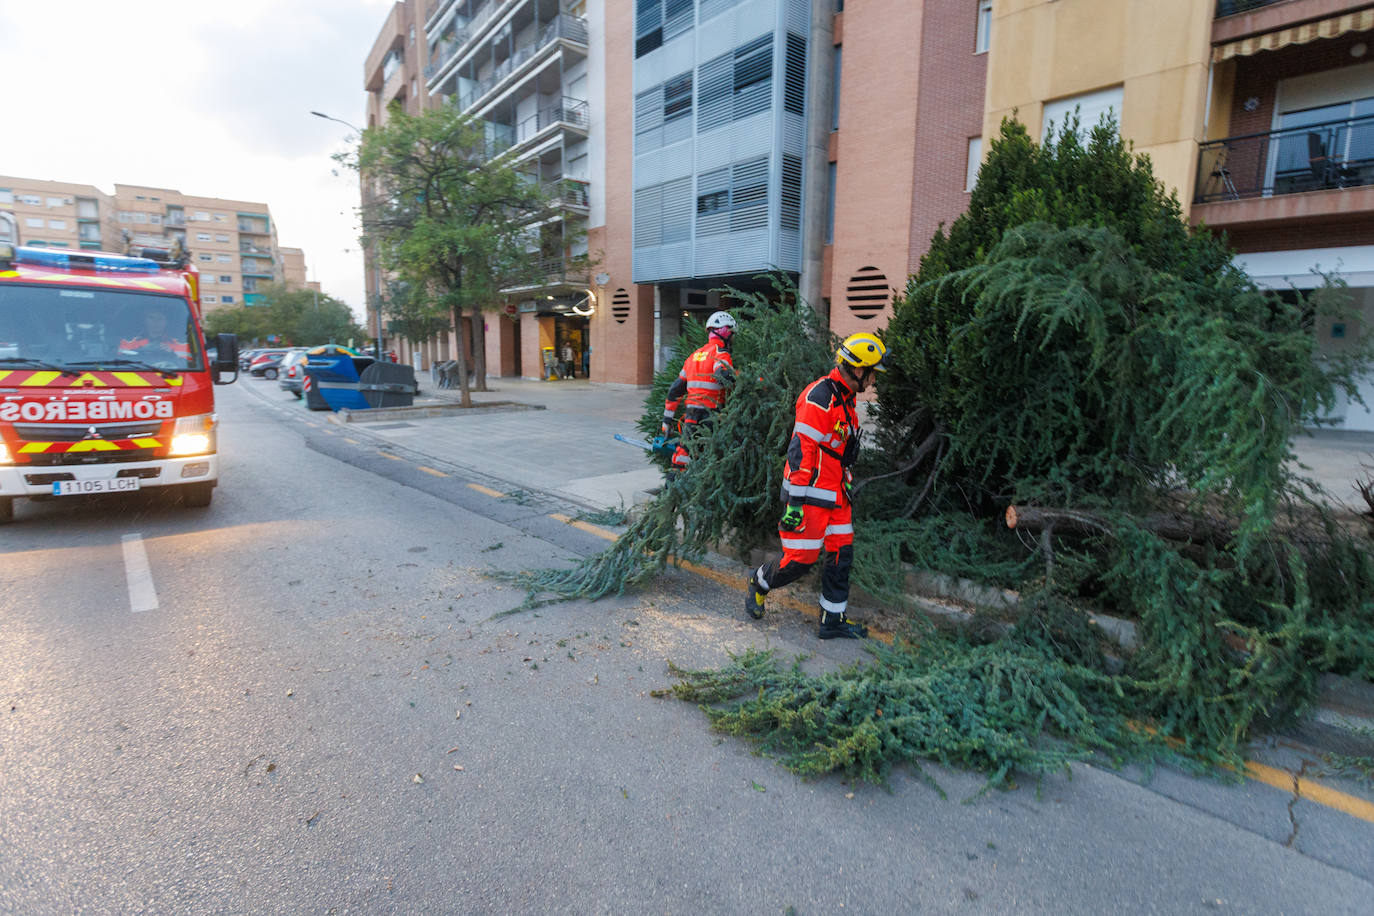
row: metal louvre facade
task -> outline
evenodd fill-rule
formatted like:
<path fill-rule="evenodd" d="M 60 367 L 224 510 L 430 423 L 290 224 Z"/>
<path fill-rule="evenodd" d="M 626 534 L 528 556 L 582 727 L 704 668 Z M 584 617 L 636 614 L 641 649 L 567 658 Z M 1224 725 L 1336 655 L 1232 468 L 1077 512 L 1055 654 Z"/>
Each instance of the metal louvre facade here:
<path fill-rule="evenodd" d="M 805 66 L 810 4 L 807 0 L 636 0 L 636 39 L 634 68 L 633 283 L 648 284 L 779 270 L 800 272 L 802 163 L 805 150 Z"/>

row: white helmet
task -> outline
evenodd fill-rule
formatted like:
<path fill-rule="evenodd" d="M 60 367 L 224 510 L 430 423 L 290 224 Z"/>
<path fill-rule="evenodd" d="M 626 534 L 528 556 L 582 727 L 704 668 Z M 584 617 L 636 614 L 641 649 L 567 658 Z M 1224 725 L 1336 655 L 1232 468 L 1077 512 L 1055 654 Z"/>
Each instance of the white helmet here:
<path fill-rule="evenodd" d="M 728 312 L 722 311 L 717 311 L 710 315 L 704 326 L 709 330 L 716 330 L 727 329 L 733 331 L 736 326 L 735 320 Z"/>

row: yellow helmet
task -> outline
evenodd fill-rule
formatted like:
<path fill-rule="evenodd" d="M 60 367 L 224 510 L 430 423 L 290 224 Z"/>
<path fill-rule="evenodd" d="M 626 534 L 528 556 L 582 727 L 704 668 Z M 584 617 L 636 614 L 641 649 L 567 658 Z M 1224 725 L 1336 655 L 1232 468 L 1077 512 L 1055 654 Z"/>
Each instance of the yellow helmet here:
<path fill-rule="evenodd" d="M 886 372 L 885 359 L 887 350 L 882 341 L 873 333 L 859 332 L 850 335 L 844 339 L 836 353 L 836 365 L 847 365 L 857 369 L 873 369 L 879 372 Z"/>

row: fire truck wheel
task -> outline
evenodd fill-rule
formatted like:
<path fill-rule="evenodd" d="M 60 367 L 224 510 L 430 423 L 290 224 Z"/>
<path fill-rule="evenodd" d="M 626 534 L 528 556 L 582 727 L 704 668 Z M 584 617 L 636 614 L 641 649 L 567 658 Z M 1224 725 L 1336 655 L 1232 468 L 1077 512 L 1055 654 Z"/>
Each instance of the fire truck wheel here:
<path fill-rule="evenodd" d="M 186 485 L 182 487 L 183 493 L 184 505 L 189 508 L 201 508 L 208 507 L 212 501 L 214 488 L 211 483 L 206 482 Z"/>
<path fill-rule="evenodd" d="M 0 524 L 10 523 L 13 519 L 13 507 L 14 499 L 11 497 L 0 497 Z"/>

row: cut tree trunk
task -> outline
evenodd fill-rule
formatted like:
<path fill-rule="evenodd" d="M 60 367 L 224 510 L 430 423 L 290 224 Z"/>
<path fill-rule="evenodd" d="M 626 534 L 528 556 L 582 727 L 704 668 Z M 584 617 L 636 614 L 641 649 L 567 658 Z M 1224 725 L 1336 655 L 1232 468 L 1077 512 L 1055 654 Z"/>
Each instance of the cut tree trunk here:
<path fill-rule="evenodd" d="M 1089 510 L 1012 505 L 1007 508 L 1005 518 L 1008 528 L 1036 532 L 1051 529 L 1057 533 L 1115 536 L 1116 522 L 1101 513 Z M 1230 526 L 1218 520 L 1199 518 L 1173 513 L 1154 513 L 1133 519 L 1139 526 L 1167 540 L 1222 547 L 1230 542 L 1234 532 Z"/>
<path fill-rule="evenodd" d="M 474 389 L 480 391 L 488 391 L 486 380 L 487 373 L 486 360 L 486 330 L 485 313 L 480 309 L 475 309 L 471 317 L 472 327 Z"/>
<path fill-rule="evenodd" d="M 460 404 L 464 407 L 472 407 L 471 394 L 468 378 L 468 361 L 466 353 L 466 342 L 467 334 L 464 322 L 464 317 L 460 310 L 455 308 L 452 315 L 455 334 L 455 358 L 458 364 L 458 370 L 460 385 Z"/>

